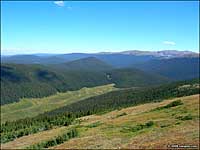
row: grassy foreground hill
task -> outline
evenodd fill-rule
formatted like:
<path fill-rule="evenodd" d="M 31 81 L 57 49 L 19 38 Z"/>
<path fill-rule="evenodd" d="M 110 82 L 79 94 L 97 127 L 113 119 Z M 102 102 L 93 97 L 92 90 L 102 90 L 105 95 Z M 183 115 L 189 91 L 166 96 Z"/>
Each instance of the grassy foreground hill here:
<path fill-rule="evenodd" d="M 55 128 L 51 130 L 45 131 L 22 137 L 10 142 L 1 145 L 1 148 L 5 148 L 10 149 L 15 148 L 25 148 L 54 138 L 66 131 L 72 128 L 76 128 L 78 132 L 78 136 L 63 143 L 55 146 L 49 147 L 51 149 L 64 149 L 69 148 L 74 149 L 78 148 L 80 149 L 84 148 L 93 149 L 97 148 L 99 149 L 108 148 L 106 149 L 121 148 L 129 149 L 138 148 L 164 148 L 166 149 L 168 145 L 177 144 L 184 146 L 185 145 L 190 145 L 194 146 L 193 148 L 198 149 L 199 147 L 199 103 L 199 94 L 195 95 L 165 100 L 161 102 L 144 104 L 132 107 L 117 110 L 107 113 L 100 115 L 92 115 L 83 117 L 76 119 L 72 125 L 65 127 L 61 127 Z"/>

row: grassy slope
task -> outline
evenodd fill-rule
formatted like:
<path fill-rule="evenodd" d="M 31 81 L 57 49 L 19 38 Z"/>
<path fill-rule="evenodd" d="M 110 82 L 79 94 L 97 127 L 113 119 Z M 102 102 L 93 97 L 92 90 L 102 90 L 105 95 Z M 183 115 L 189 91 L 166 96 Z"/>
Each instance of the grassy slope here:
<path fill-rule="evenodd" d="M 65 93 L 58 93 L 55 95 L 43 98 L 36 98 L 32 99 L 28 98 L 29 99 L 23 99 L 20 101 L 16 103 L 9 104 L 1 106 L 1 123 L 3 123 L 6 121 L 10 121 L 20 119 L 27 117 L 33 117 L 46 111 L 48 111 L 76 102 L 84 99 L 87 98 L 105 93 L 116 89 L 115 87 L 114 89 L 114 84 L 108 84 L 110 85 L 99 86 L 91 88 L 83 88 L 79 90 L 75 91 L 69 91 Z"/>
<path fill-rule="evenodd" d="M 20 138 L 2 145 L 2 148 L 21 148 L 49 139 L 62 133 L 62 131 L 76 126 L 79 132 L 79 137 L 70 140 L 60 145 L 53 147 L 62 149 L 65 148 L 117 148 L 166 148 L 167 144 L 182 144 L 197 145 L 198 143 L 199 136 L 198 132 L 199 128 L 199 95 L 194 95 L 190 96 L 177 98 L 171 100 L 167 100 L 157 103 L 150 103 L 137 106 L 113 111 L 106 114 L 100 115 L 94 115 L 83 117 L 78 119 L 81 123 L 76 122 L 72 125 L 68 127 L 64 127 L 58 128 L 51 130 L 38 133 Z M 180 99 L 184 104 L 175 107 L 159 110 L 152 111 L 152 109 L 166 105 L 178 99 Z M 147 128 L 134 132 L 128 130 L 139 124 L 144 124 L 149 121 L 153 121 L 154 125 L 148 128 Z M 189 115 L 193 116 L 191 120 L 181 120 L 177 117 L 183 116 L 187 116 Z M 124 113 L 126 113 L 126 115 L 119 116 Z"/>

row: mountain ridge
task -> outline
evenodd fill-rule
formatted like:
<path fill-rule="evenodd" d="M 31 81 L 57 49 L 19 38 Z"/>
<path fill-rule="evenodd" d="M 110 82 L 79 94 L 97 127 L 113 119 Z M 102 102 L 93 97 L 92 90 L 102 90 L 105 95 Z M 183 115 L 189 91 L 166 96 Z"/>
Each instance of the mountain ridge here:
<path fill-rule="evenodd" d="M 97 71 L 108 70 L 113 68 L 112 66 L 99 59 L 98 59 L 95 57 L 85 57 L 87 58 L 83 58 L 75 60 L 60 64 L 56 65 L 57 68 L 60 68 L 68 70 L 82 70 L 93 71 Z"/>

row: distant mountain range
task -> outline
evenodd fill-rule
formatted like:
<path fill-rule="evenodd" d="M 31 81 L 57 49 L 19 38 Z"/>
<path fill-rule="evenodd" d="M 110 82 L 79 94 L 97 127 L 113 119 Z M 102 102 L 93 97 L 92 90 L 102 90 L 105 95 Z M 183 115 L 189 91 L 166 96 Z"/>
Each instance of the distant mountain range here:
<path fill-rule="evenodd" d="M 143 55 L 144 56 L 148 56 L 148 55 L 156 57 L 167 58 L 171 58 L 186 57 L 198 57 L 199 54 L 194 52 L 188 51 L 183 51 L 171 50 L 155 51 L 142 51 L 136 50 L 132 50 L 130 51 L 118 52 L 121 54 L 134 55 L 139 56 Z"/>
<path fill-rule="evenodd" d="M 90 54 L 92 53 L 82 53 L 60 54 L 39 54 L 25 55 L 3 56 L 1 58 L 1 63 L 28 64 L 34 64 L 49 65 L 53 66 L 57 68 L 67 69 L 82 70 L 104 70 L 112 68 L 135 68 L 140 69 L 144 71 L 160 74 L 165 76 L 174 80 L 190 79 L 193 77 L 198 77 L 199 59 L 199 53 L 192 52 L 188 51 L 166 50 L 162 51 L 145 51 L 131 50 L 133 51 L 115 52 L 110 52 L 108 53 L 106 52 Z M 98 65 L 101 64 L 101 68 L 100 66 L 96 69 L 95 65 Z M 84 61 L 84 63 L 81 62 Z"/>
<path fill-rule="evenodd" d="M 106 62 L 111 64 L 117 67 L 124 67 L 134 63 L 141 63 L 147 61 L 151 59 L 163 59 L 189 57 L 199 57 L 199 54 L 194 52 L 186 51 L 169 50 L 157 51 L 147 51 L 131 50 L 133 51 L 114 52 L 110 52 L 92 53 L 94 54 L 88 53 L 80 53 L 60 54 L 37 54 L 23 55 L 1 56 L 1 61 L 5 63 L 9 63 L 30 64 L 53 64 L 64 63 L 70 61 L 88 57 L 95 57 Z M 119 59 L 124 60 L 119 63 L 118 64 Z"/>

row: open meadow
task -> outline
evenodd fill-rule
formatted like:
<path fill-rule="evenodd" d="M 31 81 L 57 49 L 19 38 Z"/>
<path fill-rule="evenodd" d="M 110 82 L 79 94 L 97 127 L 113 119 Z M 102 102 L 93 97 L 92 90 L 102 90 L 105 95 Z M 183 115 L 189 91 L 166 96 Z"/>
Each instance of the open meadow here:
<path fill-rule="evenodd" d="M 76 91 L 70 91 L 63 93 L 58 93 L 52 96 L 50 96 L 42 98 L 29 98 L 23 99 L 18 102 L 1 106 L 1 123 L 3 123 L 7 121 L 11 121 L 21 119 L 28 117 L 33 117 L 43 113 L 47 111 L 51 111 L 52 110 L 81 100 L 91 97 L 103 94 L 118 89 L 114 87 L 114 84 L 109 84 L 107 85 L 99 86 L 90 88 L 86 88 L 86 87 Z"/>

